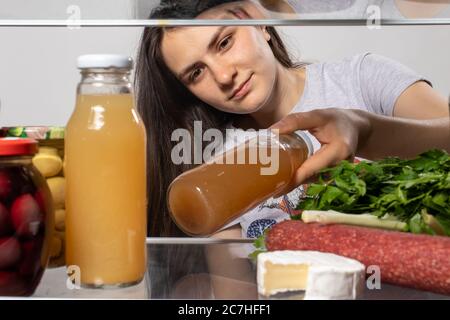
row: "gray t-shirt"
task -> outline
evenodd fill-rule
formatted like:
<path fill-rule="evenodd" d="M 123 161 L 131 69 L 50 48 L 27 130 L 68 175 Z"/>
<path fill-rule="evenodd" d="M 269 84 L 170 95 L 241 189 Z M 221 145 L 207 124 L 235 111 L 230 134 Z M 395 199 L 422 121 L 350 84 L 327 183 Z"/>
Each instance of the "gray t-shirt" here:
<path fill-rule="evenodd" d="M 404 65 L 382 56 L 369 53 L 364 53 L 341 60 L 310 64 L 306 66 L 306 80 L 303 94 L 298 102 L 292 109 L 290 113 L 304 112 L 317 109 L 336 108 L 364 110 L 378 114 L 392 116 L 395 103 L 404 90 L 416 82 L 425 79 Z M 296 207 L 303 192 L 302 187 L 298 187 L 286 196 L 276 199 L 271 198 L 231 223 L 227 227 L 240 223 L 243 237 L 251 238 L 258 237 L 264 229 L 282 220 L 289 218 L 288 211 Z M 252 137 L 251 133 L 238 128 L 233 135 L 227 136 L 225 149 L 228 149 Z M 305 132 L 313 142 L 315 152 L 320 148 L 320 144 L 309 132 Z"/>

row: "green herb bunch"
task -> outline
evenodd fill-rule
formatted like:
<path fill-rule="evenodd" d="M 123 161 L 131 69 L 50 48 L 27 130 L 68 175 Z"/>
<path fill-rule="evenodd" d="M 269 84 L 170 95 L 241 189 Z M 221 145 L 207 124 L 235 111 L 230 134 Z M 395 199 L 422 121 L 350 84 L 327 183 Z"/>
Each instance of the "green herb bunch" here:
<path fill-rule="evenodd" d="M 416 233 L 438 234 L 450 236 L 450 155 L 443 150 L 430 150 L 413 159 L 407 160 L 396 158 L 387 158 L 379 161 L 371 162 L 364 161 L 355 164 L 343 161 L 335 167 L 321 170 L 318 183 L 311 184 L 307 190 L 306 197 L 302 199 L 297 209 L 302 210 L 333 210 L 341 212 L 355 214 L 370 213 L 380 218 L 388 216 L 408 224 L 408 231 Z"/>

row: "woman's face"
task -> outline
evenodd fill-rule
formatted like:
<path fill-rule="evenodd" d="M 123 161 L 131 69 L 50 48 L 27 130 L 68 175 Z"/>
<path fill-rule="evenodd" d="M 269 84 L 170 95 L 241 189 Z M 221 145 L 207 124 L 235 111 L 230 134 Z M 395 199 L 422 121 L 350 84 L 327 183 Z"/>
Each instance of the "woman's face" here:
<path fill-rule="evenodd" d="M 272 52 L 268 43 L 270 37 L 265 28 L 260 26 L 209 26 L 205 27 L 178 27 L 165 32 L 162 42 L 162 53 L 167 66 L 188 89 L 197 97 L 208 104 L 220 110 L 233 113 L 244 114 L 252 113 L 259 110 L 267 103 L 275 85 L 278 63 Z M 199 18 L 233 19 L 237 17 L 221 9 L 219 14 L 215 8 L 202 14 Z"/>

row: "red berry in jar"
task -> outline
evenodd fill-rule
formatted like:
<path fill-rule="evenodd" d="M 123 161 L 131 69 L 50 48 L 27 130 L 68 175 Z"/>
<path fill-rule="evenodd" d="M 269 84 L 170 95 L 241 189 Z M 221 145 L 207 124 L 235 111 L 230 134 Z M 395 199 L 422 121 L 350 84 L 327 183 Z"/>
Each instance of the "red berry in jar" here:
<path fill-rule="evenodd" d="M 33 172 L 31 172 L 29 168 L 23 167 L 15 167 L 13 171 L 12 169 L 10 173 L 14 186 L 13 193 L 13 197 L 17 197 L 19 195 L 25 194 L 27 193 L 34 194 L 36 187 L 33 181 Z"/>
<path fill-rule="evenodd" d="M 12 225 L 10 219 L 9 213 L 6 207 L 1 203 L 0 204 L 0 237 L 2 237 L 11 233 L 12 229 Z"/>
<path fill-rule="evenodd" d="M 26 283 L 23 278 L 19 276 L 16 272 L 8 272 L 0 271 L 0 296 L 9 296 L 26 295 L 30 294 L 28 287 L 27 289 Z"/>
<path fill-rule="evenodd" d="M 0 238 L 0 270 L 14 267 L 19 261 L 21 256 L 21 249 L 19 241 L 13 237 L 9 237 L 7 238 Z"/>
<path fill-rule="evenodd" d="M 40 189 L 35 192 L 34 197 L 41 211 L 41 212 L 45 213 L 47 209 L 46 206 L 46 204 L 48 204 L 49 199 L 45 199 L 45 190 L 41 189 Z"/>
<path fill-rule="evenodd" d="M 19 274 L 23 276 L 32 276 L 43 270 L 46 267 L 41 264 L 41 252 L 43 244 L 43 237 L 39 237 L 32 240 L 26 241 L 21 244 L 21 260 L 19 266 Z"/>
<path fill-rule="evenodd" d="M 17 235 L 24 237 L 31 237 L 37 235 L 43 217 L 39 206 L 37 202 L 31 194 L 25 194 L 15 199 L 12 205 L 11 210 L 11 219 L 15 228 Z"/>
<path fill-rule="evenodd" d="M 5 170 L 0 170 L 0 201 L 4 201 L 9 198 L 13 188 L 12 187 L 12 182 L 10 177 L 7 171 Z"/>

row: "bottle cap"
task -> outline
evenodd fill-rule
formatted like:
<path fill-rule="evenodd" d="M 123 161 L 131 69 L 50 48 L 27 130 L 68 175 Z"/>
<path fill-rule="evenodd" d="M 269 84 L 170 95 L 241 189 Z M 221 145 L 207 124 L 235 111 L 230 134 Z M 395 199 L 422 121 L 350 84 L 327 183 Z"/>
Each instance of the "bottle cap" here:
<path fill-rule="evenodd" d="M 314 148 L 311 140 L 306 133 L 306 132 L 298 130 L 294 132 L 296 135 L 302 138 L 307 146 L 308 150 L 308 157 L 312 156 L 314 152 Z"/>
<path fill-rule="evenodd" d="M 79 69 L 94 68 L 124 68 L 131 69 L 133 66 L 133 61 L 131 57 L 125 55 L 115 54 L 89 54 L 85 55 L 78 56 L 77 62 L 77 66 Z"/>

